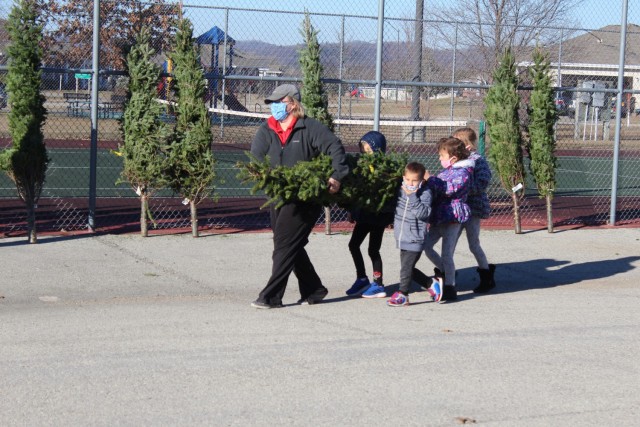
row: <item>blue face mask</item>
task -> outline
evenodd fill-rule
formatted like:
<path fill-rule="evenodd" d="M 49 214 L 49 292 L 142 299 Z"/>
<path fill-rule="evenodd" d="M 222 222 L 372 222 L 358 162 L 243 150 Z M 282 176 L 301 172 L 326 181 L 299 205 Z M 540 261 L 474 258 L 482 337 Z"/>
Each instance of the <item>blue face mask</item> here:
<path fill-rule="evenodd" d="M 278 121 L 282 121 L 286 119 L 287 118 L 289 114 L 287 111 L 287 103 L 279 102 L 275 102 L 271 103 L 271 113 L 274 118 Z"/>
<path fill-rule="evenodd" d="M 417 185 L 410 185 L 406 183 L 407 182 L 403 180 L 403 182 L 402 186 L 408 191 L 416 191 L 421 187 L 422 183 L 421 183 Z"/>

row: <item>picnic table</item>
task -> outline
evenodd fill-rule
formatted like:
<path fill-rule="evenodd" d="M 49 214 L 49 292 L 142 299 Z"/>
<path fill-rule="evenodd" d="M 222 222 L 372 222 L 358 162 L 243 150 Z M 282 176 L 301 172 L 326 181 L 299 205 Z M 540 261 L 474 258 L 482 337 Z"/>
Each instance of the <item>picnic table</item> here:
<path fill-rule="evenodd" d="M 91 110 L 91 98 L 90 94 L 82 93 L 64 93 L 63 95 L 67 103 L 67 115 L 70 117 L 83 117 L 89 115 Z M 110 101 L 102 101 L 98 103 L 98 118 L 113 118 L 123 110 L 124 104 L 126 97 L 117 95 L 113 95 Z"/>
<path fill-rule="evenodd" d="M 91 94 L 82 92 L 63 92 L 63 97 L 67 104 L 67 115 L 74 117 L 81 116 L 86 109 L 86 111 L 90 110 L 90 106 Z"/>
<path fill-rule="evenodd" d="M 91 100 L 91 95 L 90 93 L 78 92 L 66 92 L 62 94 L 65 100 L 66 101 L 87 100 Z"/>

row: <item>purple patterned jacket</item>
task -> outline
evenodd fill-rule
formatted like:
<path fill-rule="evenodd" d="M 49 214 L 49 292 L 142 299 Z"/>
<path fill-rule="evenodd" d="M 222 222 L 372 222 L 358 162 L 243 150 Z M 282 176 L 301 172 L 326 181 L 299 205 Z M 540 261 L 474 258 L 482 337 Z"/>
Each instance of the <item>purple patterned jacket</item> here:
<path fill-rule="evenodd" d="M 475 164 L 473 171 L 473 182 L 467 199 L 467 203 L 471 209 L 472 216 L 484 219 L 488 218 L 491 212 L 489 199 L 486 191 L 491 181 L 492 175 L 488 162 L 478 153 L 474 151 L 469 157 L 469 159 L 474 160 Z"/>
<path fill-rule="evenodd" d="M 464 223 L 471 217 L 471 210 L 467 202 L 467 197 L 472 186 L 473 178 L 473 170 L 475 163 L 472 159 L 464 159 L 456 162 L 450 167 L 443 170 L 436 176 L 431 176 L 427 181 L 427 186 L 431 189 L 433 196 L 433 206 L 429 224 L 436 225 L 447 223 Z"/>

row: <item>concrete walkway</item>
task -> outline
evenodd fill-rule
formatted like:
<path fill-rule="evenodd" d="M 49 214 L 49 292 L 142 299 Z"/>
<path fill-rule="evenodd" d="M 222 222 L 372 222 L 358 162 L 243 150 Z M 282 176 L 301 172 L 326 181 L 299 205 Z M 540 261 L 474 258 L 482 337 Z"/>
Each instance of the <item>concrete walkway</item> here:
<path fill-rule="evenodd" d="M 307 250 L 330 293 L 325 304 L 299 307 L 296 278 L 291 278 L 283 309 L 257 310 L 248 306 L 268 279 L 272 244 L 270 233 L 202 236 L 160 236 L 143 239 L 135 235 L 42 238 L 38 245 L 28 245 L 22 239 L 0 239 L 0 409 L 2 426 L 220 425 L 224 426 L 271 425 L 420 425 L 448 426 L 466 423 L 501 426 L 638 426 L 640 415 L 640 229 L 585 229 L 556 232 L 539 231 L 516 235 L 511 231 L 483 231 L 482 243 L 492 262 L 498 264 L 496 293 L 478 296 L 469 291 L 478 283 L 473 259 L 462 239 L 456 255 L 460 301 L 448 304 L 427 303 L 426 291 L 412 294 L 410 307 L 388 308 L 384 300 L 347 299 L 343 292 L 355 278 L 346 234 L 313 234 Z M 390 291 L 397 285 L 399 258 L 391 233 L 386 233 L 383 248 L 386 282 Z M 423 257 L 418 267 L 430 274 L 433 266 Z"/>

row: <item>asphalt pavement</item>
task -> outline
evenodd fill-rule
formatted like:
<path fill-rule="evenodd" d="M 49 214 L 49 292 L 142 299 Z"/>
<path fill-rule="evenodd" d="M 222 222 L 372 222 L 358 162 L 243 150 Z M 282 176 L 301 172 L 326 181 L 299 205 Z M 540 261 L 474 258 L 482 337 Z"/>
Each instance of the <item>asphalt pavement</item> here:
<path fill-rule="evenodd" d="M 43 237 L 33 246 L 21 238 L 0 238 L 0 424 L 4 426 L 152 426 L 393 425 L 440 426 L 470 424 L 504 426 L 640 426 L 640 229 L 598 228 L 516 234 L 512 231 L 483 230 L 481 240 L 491 262 L 496 264 L 497 289 L 483 296 L 470 292 L 478 283 L 474 260 L 463 237 L 457 251 L 459 301 L 445 304 L 430 302 L 425 292 L 416 287 L 409 307 L 389 308 L 382 299 L 347 298 L 344 293 L 356 276 L 347 246 L 349 234 L 312 234 L 307 250 L 329 293 L 325 303 L 308 306 L 298 305 L 297 279 L 292 275 L 282 309 L 260 310 L 249 307 L 271 273 L 271 233 L 211 235 L 195 239 L 188 235 L 141 237 L 134 235 Z M 390 232 L 385 234 L 382 251 L 388 294 L 398 285 L 399 255 Z M 423 256 L 418 267 L 429 274 L 434 266 Z"/>

